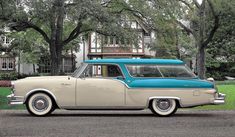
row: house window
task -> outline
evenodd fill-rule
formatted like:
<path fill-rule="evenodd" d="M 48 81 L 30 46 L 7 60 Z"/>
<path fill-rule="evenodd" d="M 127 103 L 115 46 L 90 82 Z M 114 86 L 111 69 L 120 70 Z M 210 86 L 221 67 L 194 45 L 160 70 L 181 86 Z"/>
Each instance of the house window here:
<path fill-rule="evenodd" d="M 8 38 L 7 37 L 5 43 L 8 44 L 10 43 L 10 39 Z"/>
<path fill-rule="evenodd" d="M 151 33 L 150 35 L 150 32 L 143 31 L 145 32 L 143 33 L 145 37 L 150 37 Z"/>
<path fill-rule="evenodd" d="M 9 70 L 13 70 L 13 62 L 9 62 L 8 64 L 8 68 Z"/>
<path fill-rule="evenodd" d="M 103 42 L 102 43 L 102 39 L 101 35 L 100 35 L 96 33 L 92 33 L 90 36 L 91 43 L 90 44 L 90 52 L 94 53 L 101 52 L 101 45 Z"/>
<path fill-rule="evenodd" d="M 7 57 L 3 57 L 5 58 L 0 58 L 1 60 L 1 70 L 14 70 L 14 63 L 15 59 L 13 58 Z"/>
<path fill-rule="evenodd" d="M 51 72 L 50 68 L 51 70 L 51 65 L 50 60 L 46 57 L 42 57 L 40 60 L 38 66 L 39 64 L 39 73 L 50 73 Z"/>
<path fill-rule="evenodd" d="M 71 59 L 72 58 L 64 58 L 64 65 L 63 63 L 64 67 L 63 65 L 64 71 L 64 73 L 72 73 L 73 71 L 73 63 Z"/>
<path fill-rule="evenodd" d="M 104 44 L 107 45 L 108 43 L 108 38 L 109 40 L 108 36 L 104 36 Z"/>
<path fill-rule="evenodd" d="M 2 70 L 7 70 L 7 64 L 8 63 L 4 62 L 2 64 Z"/>
<path fill-rule="evenodd" d="M 75 58 L 73 58 L 73 62 L 72 63 L 72 59 L 67 57 L 64 57 L 62 63 L 60 67 L 61 72 L 66 73 L 71 73 L 73 72 L 73 68 L 75 68 L 75 66 L 73 65 L 75 65 L 74 61 L 75 63 Z M 50 59 L 46 57 L 42 57 L 40 60 L 39 65 L 38 63 L 39 67 L 39 68 L 38 72 L 41 73 L 51 73 L 51 61 Z"/>

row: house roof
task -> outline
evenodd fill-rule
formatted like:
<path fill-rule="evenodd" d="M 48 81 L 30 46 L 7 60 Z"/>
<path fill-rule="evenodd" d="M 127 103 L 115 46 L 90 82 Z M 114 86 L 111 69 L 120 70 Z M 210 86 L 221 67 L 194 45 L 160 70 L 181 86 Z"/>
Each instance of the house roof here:
<path fill-rule="evenodd" d="M 96 60 L 86 60 L 85 63 L 110 63 L 125 64 L 175 64 L 177 65 L 184 64 L 184 62 L 180 60 L 174 59 L 98 59 Z"/>

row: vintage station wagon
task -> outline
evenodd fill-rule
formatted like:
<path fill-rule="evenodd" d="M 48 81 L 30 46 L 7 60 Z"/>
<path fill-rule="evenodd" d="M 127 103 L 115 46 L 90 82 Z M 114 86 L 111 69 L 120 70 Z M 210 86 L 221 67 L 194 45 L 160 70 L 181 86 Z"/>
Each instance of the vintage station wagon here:
<path fill-rule="evenodd" d="M 44 116 L 49 114 L 57 108 L 71 110 L 122 110 L 136 110 L 151 109 L 153 113 L 159 116 L 168 116 L 174 114 L 178 108 L 192 107 L 201 105 L 216 104 L 223 104 L 225 101 L 225 95 L 218 92 L 213 82 L 214 81 L 201 80 L 186 66 L 184 62 L 180 60 L 162 59 L 99 59 L 97 60 L 87 60 L 70 76 L 57 76 L 35 77 L 30 77 L 12 82 L 12 94 L 8 96 L 9 104 L 25 104 L 30 114 L 38 116 Z"/>

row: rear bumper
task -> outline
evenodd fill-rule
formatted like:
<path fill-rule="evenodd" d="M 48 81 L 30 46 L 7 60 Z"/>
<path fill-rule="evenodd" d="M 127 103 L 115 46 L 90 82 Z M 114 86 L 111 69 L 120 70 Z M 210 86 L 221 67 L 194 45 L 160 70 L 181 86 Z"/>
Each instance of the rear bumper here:
<path fill-rule="evenodd" d="M 226 95 L 221 93 L 218 93 L 213 101 L 213 104 L 217 105 L 222 104 L 226 103 L 225 102 L 225 99 Z"/>
<path fill-rule="evenodd" d="M 17 105 L 24 104 L 24 97 L 22 96 L 16 96 L 13 94 L 11 94 L 7 96 L 9 106 L 10 105 Z"/>

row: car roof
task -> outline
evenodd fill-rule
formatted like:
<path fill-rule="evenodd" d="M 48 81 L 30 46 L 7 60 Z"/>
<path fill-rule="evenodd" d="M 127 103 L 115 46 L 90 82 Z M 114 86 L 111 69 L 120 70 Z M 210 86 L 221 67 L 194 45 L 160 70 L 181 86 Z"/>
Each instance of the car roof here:
<path fill-rule="evenodd" d="M 86 60 L 85 63 L 110 63 L 125 64 L 167 64 L 165 65 L 170 64 L 174 64 L 178 65 L 185 64 L 183 61 L 175 59 L 96 59 L 94 60 Z"/>

